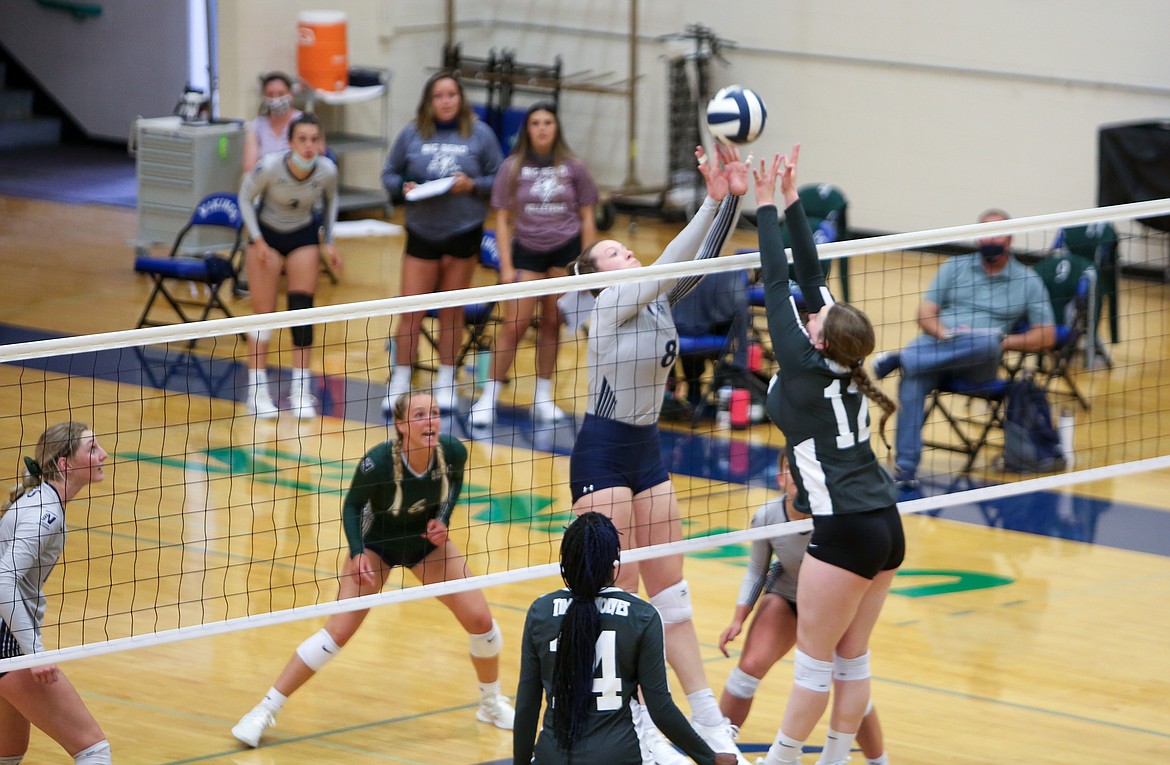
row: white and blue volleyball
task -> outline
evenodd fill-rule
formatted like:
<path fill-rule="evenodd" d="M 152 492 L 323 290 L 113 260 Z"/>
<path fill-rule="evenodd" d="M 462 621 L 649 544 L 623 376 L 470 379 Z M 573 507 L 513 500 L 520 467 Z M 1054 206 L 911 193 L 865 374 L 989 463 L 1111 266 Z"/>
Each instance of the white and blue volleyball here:
<path fill-rule="evenodd" d="M 738 144 L 750 142 L 758 137 L 765 125 L 767 114 L 765 104 L 755 91 L 738 85 L 732 85 L 719 90 L 707 105 L 707 122 L 708 128 L 714 137 L 721 141 Z"/>

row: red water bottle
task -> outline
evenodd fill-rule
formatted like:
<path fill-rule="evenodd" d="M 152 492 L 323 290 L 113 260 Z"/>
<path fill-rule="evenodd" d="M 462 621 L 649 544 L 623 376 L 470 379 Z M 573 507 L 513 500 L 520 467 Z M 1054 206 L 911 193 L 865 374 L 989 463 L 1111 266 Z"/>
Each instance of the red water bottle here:
<path fill-rule="evenodd" d="M 750 343 L 748 350 L 748 369 L 750 372 L 757 373 L 761 371 L 763 366 L 763 347 L 758 343 Z"/>
<path fill-rule="evenodd" d="M 750 391 L 743 389 L 736 389 L 732 391 L 730 406 L 730 424 L 733 429 L 746 429 L 750 423 L 750 410 L 751 396 Z"/>

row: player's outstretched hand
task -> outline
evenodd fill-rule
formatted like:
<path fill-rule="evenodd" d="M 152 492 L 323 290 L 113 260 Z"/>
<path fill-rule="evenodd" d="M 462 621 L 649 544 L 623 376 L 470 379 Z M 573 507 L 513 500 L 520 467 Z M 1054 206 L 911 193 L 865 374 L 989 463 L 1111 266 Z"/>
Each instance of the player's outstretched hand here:
<path fill-rule="evenodd" d="M 753 169 L 753 176 L 755 185 L 757 206 L 775 205 L 776 184 L 778 176 L 780 175 L 783 158 L 782 154 L 776 153 L 772 158 L 770 163 L 764 159 L 760 160 L 759 167 Z"/>
<path fill-rule="evenodd" d="M 790 205 L 799 198 L 797 186 L 797 167 L 800 151 L 800 144 L 795 144 L 790 155 L 782 155 L 780 159 L 780 187 L 785 199 L 786 206 Z"/>
<path fill-rule="evenodd" d="M 708 154 L 701 145 L 696 148 L 695 153 L 698 163 L 698 168 L 706 183 L 707 195 L 716 201 L 721 201 L 729 194 L 728 180 L 722 168 L 722 161 L 718 149 L 714 155 Z"/>
<path fill-rule="evenodd" d="M 748 176 L 752 158 L 750 154 L 746 160 L 741 161 L 738 147 L 720 142 L 716 144 L 716 152 L 719 156 L 723 169 L 723 173 L 727 180 L 729 193 L 734 196 L 743 196 L 748 191 Z"/>

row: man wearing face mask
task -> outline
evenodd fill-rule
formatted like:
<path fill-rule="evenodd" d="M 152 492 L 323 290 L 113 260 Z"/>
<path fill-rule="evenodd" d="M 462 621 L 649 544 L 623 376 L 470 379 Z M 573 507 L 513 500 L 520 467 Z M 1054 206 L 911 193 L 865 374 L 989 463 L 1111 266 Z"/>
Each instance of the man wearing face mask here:
<path fill-rule="evenodd" d="M 943 263 L 923 297 L 917 317 L 922 333 L 900 352 L 881 353 L 874 361 L 874 377 L 880 380 L 899 368 L 901 373 L 895 447 L 896 451 L 895 481 L 902 490 L 918 487 L 916 473 L 922 450 L 925 400 L 944 376 L 978 383 L 994 379 L 1002 350 L 1033 351 L 1051 347 L 1055 339 L 1054 317 L 1048 295 L 1040 277 L 1012 256 L 1010 234 L 980 238 L 978 252 L 953 257 Z M 1007 213 L 993 208 L 980 215 L 979 223 L 1009 220 Z M 1028 330 L 1019 333 L 1014 330 L 1021 319 L 1027 319 Z"/>
<path fill-rule="evenodd" d="M 301 116 L 301 112 L 293 107 L 293 82 L 290 76 L 282 72 L 275 71 L 261 76 L 261 102 L 258 116 L 246 124 L 243 160 L 243 170 L 246 174 L 253 169 L 260 158 L 270 153 L 288 151 L 288 126 L 295 119 Z"/>

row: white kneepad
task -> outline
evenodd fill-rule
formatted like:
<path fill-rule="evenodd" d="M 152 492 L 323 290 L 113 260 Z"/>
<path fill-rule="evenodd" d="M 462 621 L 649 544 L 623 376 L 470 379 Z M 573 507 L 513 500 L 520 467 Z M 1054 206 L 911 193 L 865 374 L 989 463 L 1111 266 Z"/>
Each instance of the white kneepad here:
<path fill-rule="evenodd" d="M 338 654 L 341 649 L 325 628 L 321 630 L 308 638 L 296 649 L 296 653 L 307 666 L 315 672 L 320 670 L 324 665 Z"/>
<path fill-rule="evenodd" d="M 816 660 L 796 648 L 794 659 L 794 683 L 811 691 L 825 693 L 829 692 L 831 686 L 833 674 L 833 662 Z"/>
<path fill-rule="evenodd" d="M 650 602 L 659 612 L 664 624 L 676 624 L 692 620 L 693 612 L 688 582 L 684 579 L 671 586 L 666 588 L 649 599 Z"/>
<path fill-rule="evenodd" d="M 502 635 L 498 628 L 498 623 L 493 618 L 491 630 L 486 633 L 469 635 L 470 655 L 476 658 L 491 658 L 499 655 L 502 649 Z"/>
<path fill-rule="evenodd" d="M 759 686 L 761 680 L 750 675 L 743 671 L 738 666 L 733 669 L 728 678 L 725 685 L 726 692 L 731 695 L 741 699 L 749 699 L 753 698 Z"/>
<path fill-rule="evenodd" d="M 869 678 L 871 674 L 869 661 L 870 653 L 868 652 L 856 658 L 846 659 L 834 654 L 833 669 L 833 676 L 835 680 L 844 681 L 850 681 L 863 680 Z"/>
<path fill-rule="evenodd" d="M 0 757 L 0 765 L 20 765 L 23 759 L 23 755 L 12 755 L 14 756 Z"/>

